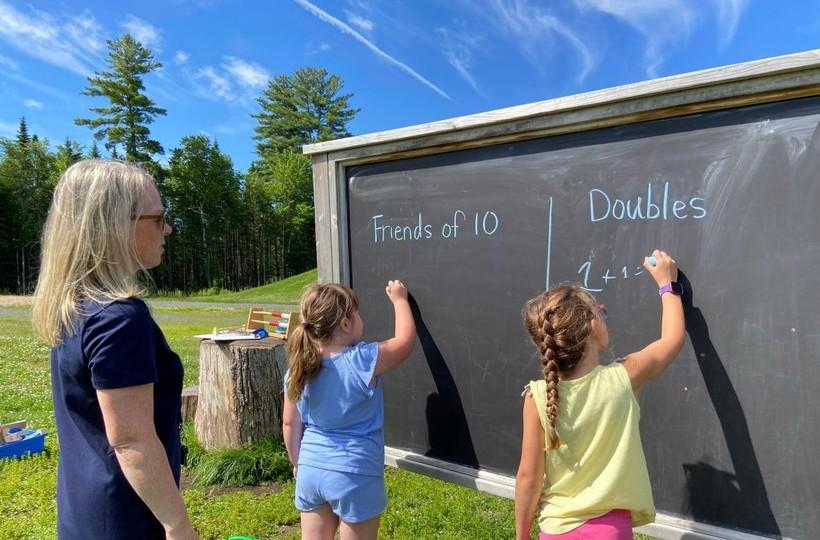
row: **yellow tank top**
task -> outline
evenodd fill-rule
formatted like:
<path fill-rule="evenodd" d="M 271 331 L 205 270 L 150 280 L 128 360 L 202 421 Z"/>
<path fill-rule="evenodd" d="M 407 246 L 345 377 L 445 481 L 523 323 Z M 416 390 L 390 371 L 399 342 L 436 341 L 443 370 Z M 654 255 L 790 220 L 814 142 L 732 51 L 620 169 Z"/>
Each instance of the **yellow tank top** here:
<path fill-rule="evenodd" d="M 560 534 L 573 530 L 588 520 L 605 514 L 613 509 L 622 509 L 631 511 L 633 528 L 655 521 L 655 511 L 649 479 L 639 431 L 640 407 L 634 395 L 627 372 L 619 362 L 605 366 L 599 366 L 582 378 L 559 382 L 559 409 L 556 427 L 562 444 L 557 450 L 547 450 L 545 457 L 546 478 L 539 505 L 539 524 L 544 533 Z M 530 387 L 543 427 L 547 427 L 546 406 L 546 381 L 531 381 Z"/>

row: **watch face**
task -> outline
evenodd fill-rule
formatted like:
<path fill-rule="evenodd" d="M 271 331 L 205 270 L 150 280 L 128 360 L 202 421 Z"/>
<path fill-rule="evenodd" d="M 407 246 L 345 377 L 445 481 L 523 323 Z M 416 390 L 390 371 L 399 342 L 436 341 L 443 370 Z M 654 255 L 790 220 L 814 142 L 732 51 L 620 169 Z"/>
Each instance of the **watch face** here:
<path fill-rule="evenodd" d="M 671 289 L 674 294 L 681 295 L 683 294 L 683 287 L 681 283 L 677 282 L 671 282 Z"/>

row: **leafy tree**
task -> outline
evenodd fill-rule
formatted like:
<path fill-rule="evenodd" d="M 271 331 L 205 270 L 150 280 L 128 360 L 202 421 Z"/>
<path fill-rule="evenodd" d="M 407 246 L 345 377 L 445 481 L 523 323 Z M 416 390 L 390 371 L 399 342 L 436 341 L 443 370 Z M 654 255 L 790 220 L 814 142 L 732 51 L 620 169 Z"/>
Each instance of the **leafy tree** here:
<path fill-rule="evenodd" d="M 67 138 L 63 144 L 57 146 L 55 154 L 55 162 L 56 172 L 59 176 L 69 167 L 73 164 L 83 159 L 83 147 L 78 143 Z"/>
<path fill-rule="evenodd" d="M 271 155 L 254 163 L 248 174 L 249 182 L 258 192 L 257 197 L 263 196 L 267 199 L 272 227 L 267 234 L 273 234 L 275 253 L 275 277 L 280 278 L 300 273 L 315 266 L 315 229 L 311 163 L 309 157 L 291 150 L 285 150 Z"/>
<path fill-rule="evenodd" d="M 348 107 L 352 94 L 337 95 L 343 88 L 343 80 L 335 75 L 329 75 L 327 70 L 307 67 L 297 70 L 293 76 L 279 75 L 269 82 L 265 92 L 257 100 L 263 110 L 259 113 L 252 115 L 259 123 L 255 130 L 254 140 L 258 141 L 257 152 L 261 157 L 271 153 L 287 150 L 300 150 L 301 145 L 329 140 L 350 135 L 346 126 L 360 110 Z"/>
<path fill-rule="evenodd" d="M 175 286 L 188 290 L 217 285 L 225 287 L 228 280 L 225 276 L 225 258 L 218 256 L 224 252 L 224 244 L 235 222 L 240 189 L 239 175 L 234 171 L 231 159 L 204 135 L 183 137 L 179 148 L 173 150 L 169 163 L 167 177 L 161 185 L 174 219 L 175 233 L 168 241 L 167 254 L 174 259 L 168 267 L 176 270 L 174 278 L 183 275 L 183 283 Z"/>
<path fill-rule="evenodd" d="M 48 141 L 32 136 L 27 143 L 21 144 L 19 134 L 17 140 L 0 139 L 0 226 L 0 248 L 6 256 L 0 259 L 0 289 L 13 290 L 18 293 L 31 292 L 39 263 L 39 244 L 42 228 L 56 182 L 55 160 L 48 147 Z"/>
<path fill-rule="evenodd" d="M 159 142 L 150 138 L 149 124 L 153 123 L 156 117 L 167 115 L 167 110 L 155 106 L 154 102 L 144 94 L 143 76 L 163 66 L 154 59 L 152 53 L 128 33 L 117 39 L 108 41 L 110 71 L 102 71 L 87 79 L 89 83 L 83 94 L 94 97 L 106 97 L 111 105 L 107 107 L 91 107 L 91 111 L 98 115 L 94 118 L 79 118 L 74 120 L 77 125 L 85 125 L 94 130 L 94 137 L 98 140 L 106 140 L 105 147 L 111 152 L 112 157 L 117 156 L 117 146 L 123 146 L 126 160 L 143 163 L 151 162 L 153 154 L 163 154 L 164 151 Z"/>

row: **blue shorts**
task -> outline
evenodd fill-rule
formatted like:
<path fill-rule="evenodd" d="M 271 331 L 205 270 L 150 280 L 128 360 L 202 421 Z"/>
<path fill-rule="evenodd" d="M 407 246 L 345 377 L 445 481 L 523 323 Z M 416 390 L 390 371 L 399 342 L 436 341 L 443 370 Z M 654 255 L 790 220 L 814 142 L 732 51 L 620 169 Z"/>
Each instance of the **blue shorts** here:
<path fill-rule="evenodd" d="M 352 473 L 332 471 L 300 464 L 297 471 L 295 495 L 295 507 L 302 512 L 313 511 L 325 504 L 329 504 L 333 513 L 348 523 L 362 522 L 378 516 L 386 509 L 387 495 L 383 476 L 370 476 Z"/>

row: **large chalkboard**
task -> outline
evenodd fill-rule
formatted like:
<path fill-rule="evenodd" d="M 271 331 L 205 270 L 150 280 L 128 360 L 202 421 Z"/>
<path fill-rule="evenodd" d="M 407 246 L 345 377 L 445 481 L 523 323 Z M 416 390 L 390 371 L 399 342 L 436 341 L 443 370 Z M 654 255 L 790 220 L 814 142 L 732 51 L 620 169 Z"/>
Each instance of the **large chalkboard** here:
<path fill-rule="evenodd" d="M 580 281 L 608 305 L 613 359 L 645 345 L 659 334 L 659 304 L 652 280 L 639 268 L 643 257 L 658 246 L 674 254 L 691 289 L 686 302 L 688 341 L 677 362 L 642 391 L 642 436 L 658 510 L 669 515 L 765 535 L 807 538 L 820 534 L 820 328 L 820 98 L 808 98 L 346 168 L 351 283 L 360 295 L 367 339 L 380 339 L 392 333 L 392 311 L 383 291 L 387 279 L 402 278 L 411 291 L 420 340 L 411 360 L 385 379 L 386 445 L 451 462 L 513 475 L 520 455 L 521 391 L 528 380 L 539 377 L 539 364 L 519 319 L 522 303 L 551 283 Z"/>

